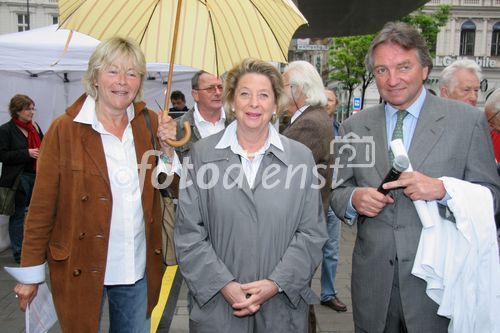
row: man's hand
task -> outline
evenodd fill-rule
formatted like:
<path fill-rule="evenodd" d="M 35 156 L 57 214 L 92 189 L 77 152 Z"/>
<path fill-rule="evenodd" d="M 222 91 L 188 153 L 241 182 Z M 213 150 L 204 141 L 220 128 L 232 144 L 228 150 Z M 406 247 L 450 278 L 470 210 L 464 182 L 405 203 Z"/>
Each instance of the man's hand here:
<path fill-rule="evenodd" d="M 429 177 L 419 172 L 414 171 L 410 172 L 403 172 L 398 180 L 386 183 L 382 187 L 386 189 L 404 188 L 404 194 L 414 201 L 417 200 L 441 200 L 446 194 L 443 182 L 436 178 Z"/>
<path fill-rule="evenodd" d="M 158 115 L 158 130 L 157 135 L 163 152 L 167 155 L 172 158 L 174 154 L 174 148 L 170 146 L 167 142 L 168 139 L 172 140 L 176 140 L 176 134 L 177 128 L 175 120 L 163 112 Z"/>
<path fill-rule="evenodd" d="M 38 284 L 23 284 L 19 283 L 15 286 L 14 291 L 18 300 L 20 309 L 24 312 L 28 306 L 34 298 L 36 296 L 38 289 Z"/>
<path fill-rule="evenodd" d="M 380 212 L 386 205 L 394 202 L 394 199 L 388 195 L 384 195 L 376 190 L 375 188 L 364 187 L 360 187 L 355 189 L 352 196 L 352 205 L 360 215 L 364 215 L 369 217 L 373 217 L 377 216 Z"/>
<path fill-rule="evenodd" d="M 265 302 L 278 293 L 278 287 L 272 280 L 264 279 L 241 285 L 241 289 L 246 294 L 246 298 L 243 302 L 235 303 L 231 306 L 235 309 L 234 315 L 239 317 L 256 313 Z"/>

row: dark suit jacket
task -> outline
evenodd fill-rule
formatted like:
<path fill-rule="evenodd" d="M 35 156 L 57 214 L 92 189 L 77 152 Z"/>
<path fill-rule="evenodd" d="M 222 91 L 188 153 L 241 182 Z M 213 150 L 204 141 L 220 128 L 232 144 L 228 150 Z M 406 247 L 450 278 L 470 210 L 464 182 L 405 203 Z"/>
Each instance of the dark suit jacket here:
<path fill-rule="evenodd" d="M 449 320 L 436 315 L 438 306 L 425 293 L 426 283 L 411 274 L 422 226 L 412 201 L 400 190 L 391 191 L 396 203 L 388 205 L 375 217 L 359 216 L 357 222 L 357 237 L 353 253 L 352 272 L 352 286 L 353 314 L 356 327 L 367 332 L 383 332 L 393 282 L 395 259 L 398 258 L 399 287 L 406 324 L 409 332 L 446 332 Z M 435 178 L 446 176 L 481 184 L 491 189 L 498 203 L 499 196 L 499 178 L 497 174 L 491 141 L 488 136 L 486 120 L 482 112 L 464 103 L 440 98 L 428 93 L 419 116 L 408 154 L 414 170 Z M 336 147 L 334 152 L 341 159 L 337 180 L 343 182 L 332 191 L 331 204 L 337 216 L 344 218 L 351 194 L 356 187 L 368 187 L 377 188 L 389 170 L 388 151 L 384 105 L 380 104 L 354 115 L 342 123 L 341 134 L 354 133 L 361 138 L 373 140 L 375 151 L 373 159 L 367 159 L 365 154 L 366 142 L 350 143 L 357 153 L 354 157 L 348 144 Z M 367 165 L 367 160 L 374 161 L 374 166 Z M 347 167 L 348 162 L 353 166 Z"/>
<path fill-rule="evenodd" d="M 291 124 L 284 130 L 282 134 L 307 146 L 312 152 L 316 165 L 326 166 L 326 168 L 318 168 L 319 173 L 325 180 L 324 185 L 321 189 L 322 200 L 326 218 L 329 205 L 329 200 L 331 189 L 331 184 L 333 171 L 330 167 L 333 160 L 332 152 L 330 148 L 333 138 L 332 123 L 326 111 L 321 107 L 316 107 L 310 106 Z"/>
<path fill-rule="evenodd" d="M 11 120 L 0 127 L 0 161 L 2 164 L 2 170 L 0 180 L 0 186 L 5 187 L 12 187 L 16 178 L 24 169 L 26 164 L 31 162 L 32 160 L 29 155 L 27 138 L 25 137 L 23 133 L 15 124 L 13 120 Z M 40 139 L 43 139 L 43 134 L 36 123 L 34 128 L 38 128 Z"/>

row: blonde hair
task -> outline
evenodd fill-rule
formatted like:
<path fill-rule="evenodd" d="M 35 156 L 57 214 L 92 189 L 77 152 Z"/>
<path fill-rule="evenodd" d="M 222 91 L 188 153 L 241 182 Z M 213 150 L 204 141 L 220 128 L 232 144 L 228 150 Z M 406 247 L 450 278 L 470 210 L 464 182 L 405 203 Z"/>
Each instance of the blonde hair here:
<path fill-rule="evenodd" d="M 93 52 L 89 60 L 89 64 L 82 80 L 84 87 L 86 93 L 90 96 L 97 100 L 98 96 L 98 91 L 95 82 L 96 82 L 100 71 L 107 69 L 116 61 L 120 59 L 124 59 L 130 61 L 140 75 L 141 79 L 139 90 L 133 102 L 137 102 L 141 100 L 143 95 L 143 84 L 146 71 L 146 63 L 144 55 L 137 44 L 128 38 L 118 37 L 112 37 L 100 43 Z"/>
<path fill-rule="evenodd" d="M 240 78 L 247 73 L 254 73 L 264 75 L 270 80 L 275 98 L 276 110 L 276 119 L 286 110 L 288 102 L 287 95 L 285 94 L 282 76 L 278 70 L 272 65 L 267 62 L 260 60 L 251 58 L 247 58 L 238 64 L 229 71 L 224 82 L 224 89 L 222 98 L 223 100 L 224 109 L 227 111 L 231 110 L 231 106 L 234 101 L 236 87 Z M 228 112 L 228 120 L 234 119 L 234 112 Z"/>

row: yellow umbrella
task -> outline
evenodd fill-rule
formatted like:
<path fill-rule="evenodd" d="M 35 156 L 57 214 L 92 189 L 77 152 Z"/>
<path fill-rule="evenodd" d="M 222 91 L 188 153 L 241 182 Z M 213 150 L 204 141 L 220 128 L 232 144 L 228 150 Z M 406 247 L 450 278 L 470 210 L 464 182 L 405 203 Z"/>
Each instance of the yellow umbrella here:
<path fill-rule="evenodd" d="M 296 29 L 307 22 L 291 0 L 113 0 L 59 0 L 60 27 L 85 33 L 100 40 L 117 35 L 131 38 L 138 42 L 148 62 L 170 62 L 169 75 L 164 109 L 167 113 L 171 78 L 174 63 L 198 68 L 217 75 L 222 74 L 244 58 L 251 57 L 269 61 L 287 62 L 288 46 Z"/>

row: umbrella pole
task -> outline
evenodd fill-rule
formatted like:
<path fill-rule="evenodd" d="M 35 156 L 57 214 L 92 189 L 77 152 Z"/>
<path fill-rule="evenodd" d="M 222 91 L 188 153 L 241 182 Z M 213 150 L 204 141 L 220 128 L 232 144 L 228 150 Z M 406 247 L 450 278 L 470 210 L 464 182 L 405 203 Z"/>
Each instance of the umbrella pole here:
<path fill-rule="evenodd" d="M 173 39 L 170 58 L 169 69 L 167 81 L 167 90 L 165 96 L 164 108 L 163 113 L 168 116 L 169 108 L 169 100 L 171 92 L 173 71 L 174 69 L 174 60 L 176 52 L 177 37 L 178 33 L 181 10 L 182 4 L 182 0 L 178 0 L 176 15 L 174 26 L 174 30 Z M 174 147 L 179 147 L 185 145 L 189 140 L 191 136 L 191 127 L 188 121 L 183 124 L 185 135 L 181 140 L 177 141 L 171 140 L 166 140 L 170 145 Z"/>

